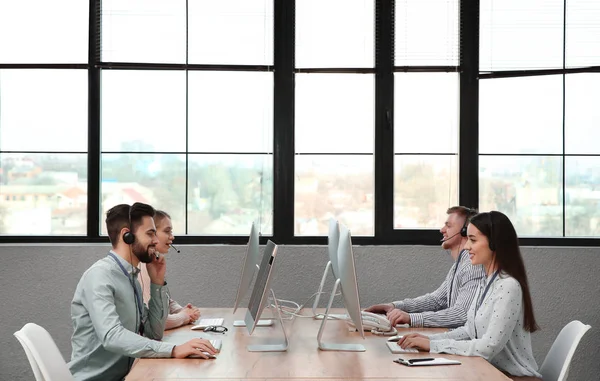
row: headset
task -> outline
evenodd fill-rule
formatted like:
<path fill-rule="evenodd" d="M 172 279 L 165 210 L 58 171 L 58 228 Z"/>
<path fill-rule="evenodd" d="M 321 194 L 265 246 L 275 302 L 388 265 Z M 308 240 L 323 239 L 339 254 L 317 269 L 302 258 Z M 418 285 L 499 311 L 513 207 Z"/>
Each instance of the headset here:
<path fill-rule="evenodd" d="M 134 271 L 134 267 L 132 263 L 132 275 L 129 280 L 132 287 L 134 291 L 134 301 L 136 316 L 136 328 L 139 320 L 140 320 L 140 324 L 138 328 L 138 333 L 143 336 L 143 321 L 138 316 L 138 310 L 137 289 L 135 285 L 135 279 L 133 275 Z M 129 206 L 128 213 L 128 225 L 129 231 L 125 232 L 122 237 L 125 244 L 132 245 L 135 241 L 135 236 L 132 230 L 132 225 L 131 214 L 132 206 Z M 128 371 L 131 367 L 131 362 L 132 358 L 128 358 Z M 132 255 L 130 246 L 130 256 Z"/>
<path fill-rule="evenodd" d="M 464 208 L 466 209 L 465 211 L 466 215 L 465 217 L 465 221 L 460 231 L 460 235 L 463 237 L 467 237 L 467 228 L 471 217 L 472 217 L 478 213 L 474 209 L 468 208 Z"/>
<path fill-rule="evenodd" d="M 462 238 L 463 237 L 467 237 L 467 228 L 471 217 L 472 217 L 477 214 L 477 211 L 473 209 L 465 207 L 465 214 L 466 214 L 464 223 L 459 232 L 456 233 L 446 239 L 442 239 L 441 241 L 444 242 L 449 240 L 460 234 Z"/>
<path fill-rule="evenodd" d="M 130 206 L 129 205 L 128 218 L 128 225 L 129 231 L 125 232 L 122 237 L 124 242 L 129 245 L 133 244 L 135 241 L 135 236 L 132 231 L 132 227 L 131 212 L 132 207 Z"/>

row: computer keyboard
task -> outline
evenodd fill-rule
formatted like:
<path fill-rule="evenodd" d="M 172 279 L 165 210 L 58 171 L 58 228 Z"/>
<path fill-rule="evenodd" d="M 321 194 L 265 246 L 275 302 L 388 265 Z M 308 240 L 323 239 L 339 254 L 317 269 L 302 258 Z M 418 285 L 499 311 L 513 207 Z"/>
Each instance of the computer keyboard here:
<path fill-rule="evenodd" d="M 404 353 L 416 353 L 420 352 L 418 350 L 414 348 L 410 348 L 404 349 L 400 347 L 397 343 L 398 342 L 386 342 L 386 344 L 391 352 L 395 354 Z"/>
<path fill-rule="evenodd" d="M 222 341 L 219 339 L 212 339 L 210 340 L 209 340 L 211 344 L 217 351 L 218 353 L 221 349 L 222 345 Z"/>
<path fill-rule="evenodd" d="M 196 321 L 194 326 L 190 328 L 193 330 L 199 329 L 203 329 L 209 326 L 223 326 L 224 322 L 224 318 L 201 318 Z"/>

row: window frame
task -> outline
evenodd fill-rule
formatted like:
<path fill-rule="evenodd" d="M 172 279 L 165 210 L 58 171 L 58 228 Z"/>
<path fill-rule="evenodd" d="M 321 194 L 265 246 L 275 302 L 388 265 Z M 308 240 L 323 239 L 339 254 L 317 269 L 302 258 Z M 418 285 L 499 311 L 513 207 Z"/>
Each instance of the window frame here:
<path fill-rule="evenodd" d="M 100 54 L 101 34 L 101 0 L 90 0 L 88 62 L 76 64 L 0 64 L 0 69 L 18 68 L 23 69 L 86 69 L 88 73 L 88 177 L 87 236 L 0 236 L 5 243 L 108 243 L 108 237 L 100 235 L 100 176 L 101 148 L 100 133 L 101 71 L 110 69 L 211 71 L 215 70 L 272 72 L 274 77 L 273 152 L 273 234 L 259 239 L 263 245 L 269 238 L 279 244 L 322 245 L 328 243 L 325 236 L 294 236 L 294 176 L 295 172 L 294 121 L 295 103 L 294 82 L 296 73 L 367 73 L 375 75 L 374 183 L 375 187 L 374 216 L 374 235 L 370 237 L 354 237 L 354 243 L 360 245 L 439 245 L 440 233 L 435 229 L 394 229 L 393 213 L 394 191 L 394 72 L 456 72 L 460 74 L 458 160 L 458 186 L 459 204 L 477 208 L 479 204 L 479 136 L 478 132 L 479 80 L 525 76 L 563 74 L 578 73 L 600 73 L 600 66 L 539 70 L 516 70 L 492 72 L 479 71 L 479 27 L 480 0 L 460 0 L 459 51 L 460 57 L 458 66 L 394 66 L 394 0 L 375 0 L 375 68 L 295 68 L 295 0 L 274 0 L 274 65 L 235 65 L 102 62 Z M 549 238 L 520 238 L 520 244 L 531 246 L 600 246 L 600 238 L 553 237 Z M 180 235 L 176 240 L 182 244 L 247 244 L 247 236 L 202 236 Z M 563 190 L 566 185 L 563 174 Z M 563 221 L 565 216 L 563 201 Z M 563 56 L 565 42 L 563 38 Z"/>

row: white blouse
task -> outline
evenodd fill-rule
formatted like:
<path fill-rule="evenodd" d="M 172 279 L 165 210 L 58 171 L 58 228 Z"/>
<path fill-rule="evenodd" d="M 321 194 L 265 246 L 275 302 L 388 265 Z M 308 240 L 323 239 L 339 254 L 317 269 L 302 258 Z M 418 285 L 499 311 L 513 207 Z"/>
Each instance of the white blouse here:
<path fill-rule="evenodd" d="M 521 286 L 516 279 L 504 273 L 500 273 L 491 283 L 486 294 L 485 289 L 492 276 L 483 280 L 468 312 L 466 325 L 446 333 L 430 335 L 430 353 L 444 353 L 468 356 L 479 356 L 484 358 L 497 368 L 514 376 L 530 376 L 541 377 L 538 367 L 533 355 L 530 334 L 523 328 L 524 311 Z"/>

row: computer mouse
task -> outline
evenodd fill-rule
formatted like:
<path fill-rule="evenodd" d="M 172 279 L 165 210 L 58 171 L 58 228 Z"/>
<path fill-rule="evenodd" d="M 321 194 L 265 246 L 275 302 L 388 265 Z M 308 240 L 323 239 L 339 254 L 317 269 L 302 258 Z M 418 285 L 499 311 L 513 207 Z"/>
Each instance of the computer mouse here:
<path fill-rule="evenodd" d="M 392 336 L 387 339 L 388 342 L 397 342 L 403 338 L 403 336 L 401 335 L 395 335 L 397 336 Z"/>
<path fill-rule="evenodd" d="M 215 355 L 213 355 L 207 352 L 203 351 L 202 353 L 206 356 L 208 356 L 207 360 L 208 359 L 215 359 L 218 357 Z M 193 354 L 188 357 L 190 358 L 203 359 L 207 359 L 202 357 L 201 356 L 196 354 L 195 354 Z"/>

